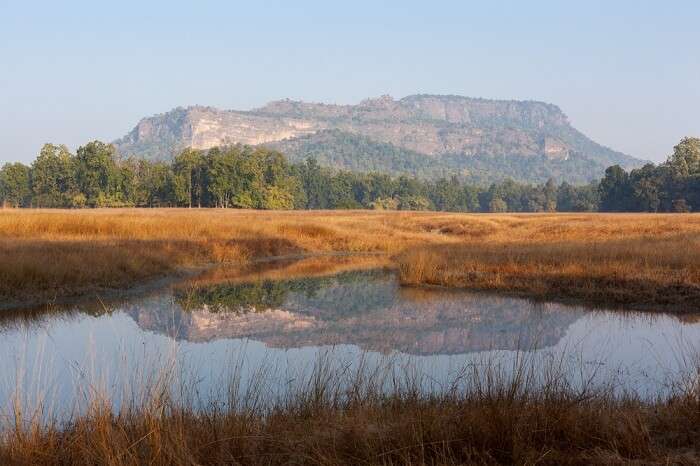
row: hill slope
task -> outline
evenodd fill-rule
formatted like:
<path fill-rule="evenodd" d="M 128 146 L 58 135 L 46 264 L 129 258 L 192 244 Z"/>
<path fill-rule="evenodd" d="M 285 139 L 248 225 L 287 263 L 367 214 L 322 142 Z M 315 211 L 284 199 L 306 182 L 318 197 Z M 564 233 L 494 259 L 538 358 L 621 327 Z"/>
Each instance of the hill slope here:
<path fill-rule="evenodd" d="M 599 177 L 606 166 L 618 164 L 628 167 L 640 165 L 638 160 L 595 143 L 570 125 L 566 116 L 555 105 L 530 101 L 502 101 L 450 96 L 414 95 L 398 100 L 386 96 L 366 100 L 357 105 L 333 105 L 285 100 L 273 102 L 261 108 L 249 111 L 225 111 L 207 107 L 177 108 L 167 113 L 144 119 L 127 135 L 114 143 L 120 153 L 159 160 L 168 159 L 186 147 L 205 149 L 220 145 L 240 143 L 254 145 L 263 144 L 280 149 L 294 161 L 314 155 L 323 165 L 358 171 L 376 171 L 432 177 L 454 174 L 483 182 L 510 177 L 524 181 L 540 181 L 550 176 L 573 182 L 580 182 Z"/>

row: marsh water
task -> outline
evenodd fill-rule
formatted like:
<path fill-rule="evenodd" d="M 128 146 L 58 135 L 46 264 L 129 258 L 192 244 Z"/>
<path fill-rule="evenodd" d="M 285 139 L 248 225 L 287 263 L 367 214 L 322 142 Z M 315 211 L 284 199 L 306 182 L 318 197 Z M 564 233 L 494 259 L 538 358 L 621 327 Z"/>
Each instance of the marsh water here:
<path fill-rule="evenodd" d="M 418 380 L 419 390 L 438 391 L 454 386 L 466 369 L 494 363 L 506 372 L 524 359 L 556 365 L 570 384 L 605 384 L 649 398 L 671 391 L 675 385 L 697 376 L 695 355 L 700 343 L 699 317 L 614 311 L 456 291 L 401 288 L 394 273 L 386 270 L 358 270 L 307 277 L 285 278 L 284 269 L 272 278 L 261 275 L 186 281 L 116 299 L 93 297 L 65 306 L 45 306 L 32 310 L 6 311 L 0 314 L 0 406 L 9 406 L 11 401 L 29 406 L 41 405 L 45 412 L 65 412 L 97 395 L 105 396 L 116 406 L 124 400 L 140 397 L 168 373 L 167 385 L 176 392 L 187 386 L 187 396 L 205 404 L 231 393 L 231 380 L 237 380 L 235 391 L 244 391 L 255 385 L 273 397 L 281 397 L 293 387 L 304 390 L 304 379 L 324 365 L 331 376 L 352 378 L 363 372 L 376 374 L 389 368 L 395 381 L 397 368 L 404 380 Z"/>

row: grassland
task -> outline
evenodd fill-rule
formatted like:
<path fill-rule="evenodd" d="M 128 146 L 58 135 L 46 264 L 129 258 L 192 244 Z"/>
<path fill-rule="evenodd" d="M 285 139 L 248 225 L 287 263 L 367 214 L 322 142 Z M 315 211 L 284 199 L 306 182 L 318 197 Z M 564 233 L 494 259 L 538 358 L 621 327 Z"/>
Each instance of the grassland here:
<path fill-rule="evenodd" d="M 242 264 L 256 259 L 305 254 L 322 254 L 338 252 L 377 252 L 396 253 L 409 244 L 434 243 L 430 233 L 413 230 L 402 225 L 402 217 L 380 216 L 364 213 L 339 213 L 329 212 L 311 213 L 211 210 L 134 210 L 54 211 L 0 210 L 0 297 L 6 302 L 20 302 L 28 298 L 47 299 L 129 286 L 151 279 L 180 272 L 184 269 L 222 263 Z"/>
<path fill-rule="evenodd" d="M 6 307 L 29 300 L 35 301 L 129 287 L 150 279 L 176 274 L 188 269 L 219 263 L 244 264 L 269 257 L 348 253 L 378 253 L 386 256 L 386 265 L 397 267 L 404 285 L 435 285 L 501 292 L 543 299 L 583 300 L 604 305 L 623 305 L 631 308 L 688 311 L 700 311 L 700 215 L 604 214 L 500 215 L 349 211 L 319 212 L 285 212 L 183 209 L 65 210 L 0 210 L 0 298 Z"/>
<path fill-rule="evenodd" d="M 542 299 L 573 300 L 654 310 L 698 311 L 700 303 L 700 215 L 577 215 L 485 215 L 384 212 L 271 212 L 215 210 L 146 210 L 28 211 L 0 210 L 0 305 L 123 289 L 149 280 L 206 268 L 192 283 L 205 285 L 211 282 L 318 275 L 371 267 L 395 267 L 404 286 L 445 286 L 514 294 Z M 43 422 L 41 405 L 29 413 L 11 400 L 0 412 L 0 464 L 37 465 L 90 464 L 122 465 L 261 464 L 700 464 L 700 394 L 696 367 L 670 396 L 649 401 L 603 389 L 569 387 L 562 375 L 525 366 L 514 369 L 515 377 L 506 380 L 481 367 L 459 375 L 459 388 L 432 396 L 419 391 L 410 381 L 391 393 L 380 388 L 383 382 L 362 380 L 344 385 L 336 374 L 322 373 L 272 407 L 258 404 L 255 386 L 248 393 L 252 398 L 195 411 L 195 403 L 175 402 L 163 386 L 137 390 L 154 394 L 151 399 L 113 411 L 111 400 L 97 397 L 66 422 Z M 264 259 L 286 257 L 281 267 Z M 152 377 L 167 386 L 168 375 Z M 209 268 L 222 262 L 236 266 Z"/>
<path fill-rule="evenodd" d="M 494 292 L 503 292 L 532 298 L 572 301 L 642 310 L 661 310 L 683 312 L 697 312 L 700 308 L 700 216 L 634 214 L 598 215 L 513 216 L 474 218 L 457 226 L 451 221 L 441 228 L 450 234 L 463 236 L 464 240 L 458 245 L 432 245 L 407 251 L 396 258 L 402 283 L 408 285 L 436 285 Z"/>

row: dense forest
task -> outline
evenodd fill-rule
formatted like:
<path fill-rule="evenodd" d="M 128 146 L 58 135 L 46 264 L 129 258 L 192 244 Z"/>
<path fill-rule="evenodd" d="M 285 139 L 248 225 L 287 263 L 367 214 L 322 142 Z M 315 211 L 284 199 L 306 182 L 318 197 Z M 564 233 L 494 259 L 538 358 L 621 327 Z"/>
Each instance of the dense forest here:
<path fill-rule="evenodd" d="M 545 155 L 508 155 L 508 149 L 503 147 L 501 155 L 434 154 L 430 156 L 391 144 L 376 141 L 368 137 L 333 129 L 319 131 L 309 135 L 266 144 L 265 146 L 281 151 L 293 163 L 298 163 L 310 158 L 316 159 L 321 166 L 361 173 L 379 172 L 397 176 L 419 177 L 430 180 L 456 175 L 464 182 L 481 186 L 511 180 L 526 184 L 543 183 L 551 178 L 578 184 L 585 184 L 600 176 L 608 166 L 601 161 L 572 150 L 566 158 L 551 158 Z M 495 143 L 490 143 L 488 147 L 495 147 Z"/>
<path fill-rule="evenodd" d="M 64 208 L 102 207 L 210 207 L 266 209 L 363 209 L 430 210 L 475 212 L 562 212 L 585 211 L 686 212 L 700 208 L 700 138 L 684 138 L 666 162 L 657 166 L 650 164 L 628 172 L 616 165 L 608 168 L 600 182 L 577 186 L 565 182 L 557 185 L 553 179 L 539 185 L 523 184 L 508 180 L 486 186 L 468 184 L 456 176 L 431 180 L 377 173 L 360 174 L 348 171 L 334 171 L 320 166 L 314 157 L 292 165 L 281 152 L 266 148 L 237 145 L 203 151 L 186 149 L 170 163 L 119 157 L 112 145 L 96 141 L 83 145 L 73 154 L 64 146 L 46 144 L 30 167 L 20 163 L 5 164 L 0 171 L 0 205 L 9 207 Z"/>

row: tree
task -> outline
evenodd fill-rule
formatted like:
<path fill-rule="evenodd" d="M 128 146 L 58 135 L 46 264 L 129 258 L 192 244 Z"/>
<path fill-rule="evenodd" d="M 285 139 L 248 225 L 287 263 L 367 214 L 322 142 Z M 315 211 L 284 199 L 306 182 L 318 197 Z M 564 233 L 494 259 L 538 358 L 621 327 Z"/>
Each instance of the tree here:
<path fill-rule="evenodd" d="M 439 179 L 431 188 L 431 192 L 430 197 L 436 209 L 443 211 L 456 211 L 460 210 L 459 204 L 461 191 L 459 183 L 456 177 L 452 177 L 449 181 L 444 178 Z"/>
<path fill-rule="evenodd" d="M 489 212 L 498 213 L 508 212 L 508 206 L 505 201 L 498 197 L 494 197 L 496 198 L 491 199 L 489 203 Z"/>
<path fill-rule="evenodd" d="M 226 208 L 230 206 L 234 195 L 239 187 L 235 174 L 236 168 L 236 160 L 233 152 L 229 151 L 224 152 L 217 148 L 209 150 L 207 157 L 207 184 L 208 190 L 215 203 L 216 207 Z"/>
<path fill-rule="evenodd" d="M 546 183 L 543 188 L 544 200 L 544 210 L 547 212 L 555 212 L 557 208 L 557 199 L 558 189 L 554 180 L 551 177 Z"/>
<path fill-rule="evenodd" d="M 563 181 L 558 190 L 556 210 L 560 212 L 588 212 L 597 211 L 599 207 L 599 197 L 598 184 L 594 183 L 582 186 L 573 186 Z"/>
<path fill-rule="evenodd" d="M 599 189 L 600 193 L 600 210 L 611 212 L 618 211 L 625 211 L 629 209 L 631 202 L 631 191 L 628 173 L 617 164 L 606 169 L 605 176 L 601 181 Z"/>
<path fill-rule="evenodd" d="M 315 158 L 308 158 L 304 163 L 297 166 L 295 171 L 297 175 L 301 180 L 303 189 L 306 194 L 307 201 L 305 207 L 309 209 L 325 209 L 329 207 L 329 197 L 330 177 L 326 170 L 321 168 Z"/>
<path fill-rule="evenodd" d="M 700 173 L 700 138 L 695 138 L 685 137 L 674 148 L 673 154 L 669 157 L 667 162 L 673 169 L 676 176 L 686 177 Z"/>
<path fill-rule="evenodd" d="M 139 202 L 150 207 L 159 207 L 175 205 L 176 202 L 172 169 L 169 164 L 162 162 L 151 163 L 143 161 L 139 165 L 139 176 L 141 180 L 139 184 Z"/>
<path fill-rule="evenodd" d="M 173 184 L 177 201 L 191 208 L 195 203 L 199 208 L 202 205 L 205 188 L 204 183 L 204 173 L 206 166 L 202 152 L 194 149 L 188 148 L 174 158 L 173 165 L 173 171 L 174 175 Z"/>
<path fill-rule="evenodd" d="M 76 162 L 74 157 L 64 145 L 58 146 L 51 144 L 45 144 L 42 148 L 39 155 L 32 164 L 31 171 L 31 179 L 33 199 L 33 204 L 38 207 L 71 207 L 73 197 L 77 194 L 76 179 Z"/>
<path fill-rule="evenodd" d="M 4 204 L 8 204 L 13 207 L 25 207 L 30 205 L 31 197 L 30 168 L 20 163 L 9 163 L 4 165 L 0 171 L 0 205 Z"/>
<path fill-rule="evenodd" d="M 685 199 L 677 199 L 672 201 L 672 212 L 679 213 L 685 213 L 690 212 L 690 207 L 687 203 Z"/>
<path fill-rule="evenodd" d="M 400 210 L 421 211 L 430 210 L 431 206 L 430 200 L 423 196 L 415 195 L 404 195 L 399 197 L 398 201 L 398 209 Z"/>
<path fill-rule="evenodd" d="M 355 197 L 353 192 L 354 176 L 352 173 L 343 170 L 331 178 L 330 183 L 330 187 L 328 199 L 330 208 L 339 209 L 357 209 L 362 207 Z"/>
<path fill-rule="evenodd" d="M 93 141 L 77 149 L 76 157 L 76 180 L 79 190 L 86 196 L 88 206 L 108 206 L 111 202 L 119 200 L 118 186 L 119 182 L 118 171 L 115 161 L 116 153 L 113 146 L 99 141 Z"/>

